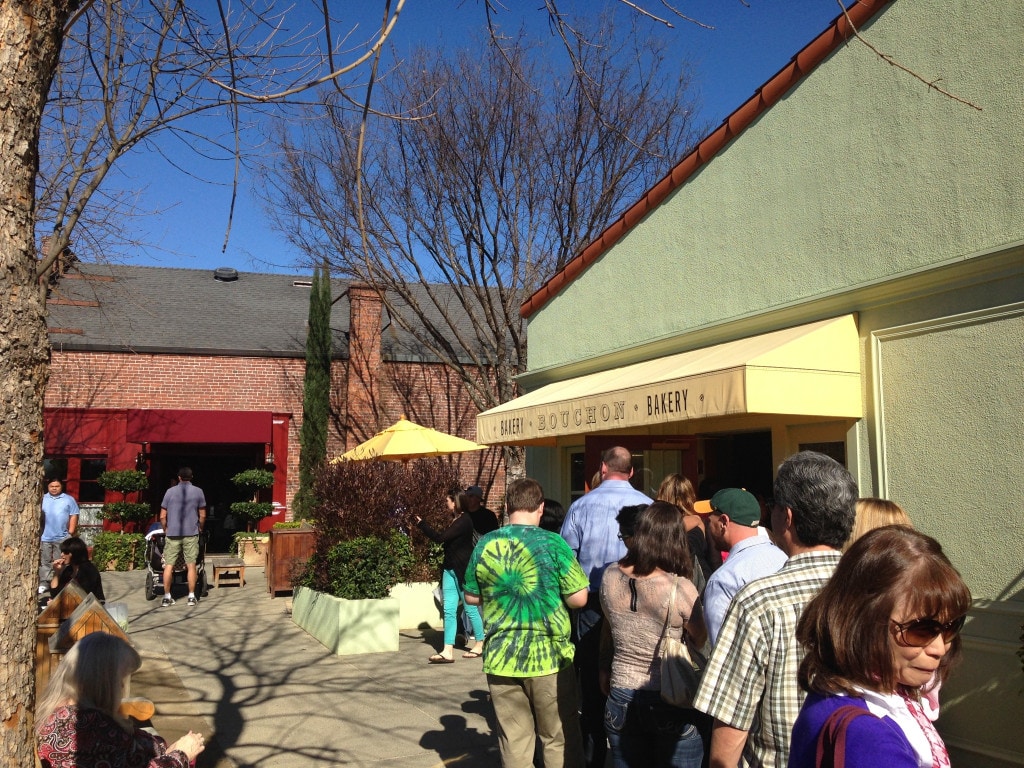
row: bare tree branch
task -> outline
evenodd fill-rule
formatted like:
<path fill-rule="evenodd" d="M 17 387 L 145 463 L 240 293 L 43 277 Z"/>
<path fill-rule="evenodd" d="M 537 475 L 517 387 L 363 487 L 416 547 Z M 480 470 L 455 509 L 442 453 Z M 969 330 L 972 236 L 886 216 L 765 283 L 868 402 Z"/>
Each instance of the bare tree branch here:
<path fill-rule="evenodd" d="M 892 56 L 881 51 L 869 41 L 863 37 L 850 18 L 846 7 L 841 0 L 836 0 L 856 39 L 863 44 L 879 58 L 894 67 L 910 75 L 931 89 L 955 101 L 979 111 L 983 111 L 981 106 L 957 96 L 937 85 L 941 78 L 929 80 L 901 63 Z"/>
<path fill-rule="evenodd" d="M 447 56 L 423 50 L 377 86 L 382 110 L 419 119 L 404 121 L 366 119 L 336 101 L 325 101 L 319 120 L 281 127 L 281 163 L 266 177 L 271 215 L 296 244 L 312 254 L 330 253 L 333 272 L 374 286 L 403 337 L 458 375 L 477 409 L 486 409 L 517 395 L 515 377 L 526 368 L 526 337 L 519 307 L 525 297 L 599 232 L 623 204 L 642 192 L 697 134 L 688 97 L 686 73 L 670 75 L 661 48 L 646 40 L 633 46 L 630 33 L 618 38 L 611 23 L 601 18 L 582 31 L 594 44 L 578 46 L 578 59 L 587 77 L 554 66 L 545 51 L 522 40 L 501 50 L 492 44 Z"/>

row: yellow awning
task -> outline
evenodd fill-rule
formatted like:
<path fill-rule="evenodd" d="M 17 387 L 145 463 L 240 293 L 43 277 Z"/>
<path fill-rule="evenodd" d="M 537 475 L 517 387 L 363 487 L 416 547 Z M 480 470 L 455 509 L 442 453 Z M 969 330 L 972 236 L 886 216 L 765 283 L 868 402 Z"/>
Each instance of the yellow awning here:
<path fill-rule="evenodd" d="M 847 315 L 550 384 L 477 415 L 477 439 L 489 445 L 547 442 L 553 438 L 616 429 L 739 414 L 785 414 L 845 418 L 862 417 L 859 340 L 854 316 Z"/>

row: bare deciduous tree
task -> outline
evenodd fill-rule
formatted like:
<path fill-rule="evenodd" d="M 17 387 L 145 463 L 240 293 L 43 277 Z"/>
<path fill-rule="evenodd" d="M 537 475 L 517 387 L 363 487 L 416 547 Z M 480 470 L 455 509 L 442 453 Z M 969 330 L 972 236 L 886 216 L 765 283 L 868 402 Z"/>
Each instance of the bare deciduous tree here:
<path fill-rule="evenodd" d="M 322 103 L 323 118 L 281 128 L 281 160 L 269 175 L 270 210 L 281 230 L 315 258 L 327 254 L 336 274 L 374 285 L 395 322 L 461 377 L 476 407 L 483 410 L 516 396 L 515 378 L 526 364 L 525 324 L 518 314 L 521 302 L 609 223 L 620 208 L 647 188 L 696 135 L 688 69 L 671 70 L 658 44 L 631 31 L 622 35 L 607 17 L 593 22 L 574 41 L 573 66 L 560 71 L 544 48 L 524 40 L 481 43 L 478 47 L 451 54 L 422 51 L 377 84 L 376 108 L 400 119 L 360 121 L 362 117 L 334 99 Z M 522 449 L 505 453 L 510 477 L 522 472 Z"/>
<path fill-rule="evenodd" d="M 194 8 L 182 2 L 139 4 L 126 9 L 113 0 L 89 2 L 12 0 L 0 3 L 0 237 L 0 290 L 6 298 L 0 308 L 0 391 L 2 397 L 0 487 L 0 711 L 0 760 L 13 768 L 34 766 L 34 710 L 35 585 L 39 554 L 39 494 L 43 449 L 42 409 L 50 349 L 46 333 L 44 297 L 38 279 L 62 252 L 116 159 L 195 106 L 194 99 L 212 101 L 227 112 L 228 130 L 210 134 L 196 122 L 182 128 L 181 139 L 188 146 L 190 129 L 216 147 L 222 135 L 231 151 L 239 118 L 235 107 L 246 99 L 261 103 L 285 91 L 295 94 L 367 62 L 385 41 L 405 0 L 382 0 L 383 26 L 361 53 L 349 54 L 326 34 L 324 44 L 314 33 L 296 41 L 296 67 L 260 67 L 279 40 L 275 35 L 285 9 L 276 11 L 274 1 L 236 4 L 234 19 L 217 13 L 223 5 L 202 4 L 201 11 L 215 14 L 205 22 Z M 36 208 L 36 179 L 40 169 L 40 134 L 48 93 L 58 68 L 65 35 L 73 38 L 66 71 L 52 103 L 54 111 L 46 148 L 67 156 L 46 164 Z M 39 264 L 33 229 L 45 217 L 39 231 L 50 236 L 47 260 Z M 93 217 L 117 226 L 120 212 L 110 208 Z M 261 89 L 249 95 L 240 90 L 251 85 Z"/>
<path fill-rule="evenodd" d="M 76 256 L 100 262 L 137 244 L 129 235 L 124 221 L 138 210 L 136 192 L 109 193 L 103 186 L 119 159 L 138 148 L 162 156 L 167 163 L 187 173 L 201 157 L 219 159 L 233 165 L 236 189 L 240 165 L 250 150 L 247 144 L 257 133 L 252 129 L 268 110 L 279 109 L 288 96 L 297 96 L 371 58 L 390 34 L 404 1 L 386 3 L 380 34 L 350 52 L 345 39 L 332 40 L 330 16 L 312 14 L 306 23 L 286 23 L 287 10 L 278 10 L 272 2 L 225 7 L 218 15 L 213 5 L 201 11 L 174 0 L 89 3 L 66 31 L 60 63 L 43 118 L 40 143 L 41 166 L 37 182 L 37 235 L 45 251 L 39 265 L 40 275 L 52 270 L 58 256 L 67 252 L 74 231 Z M 230 232 L 230 213 L 225 225 L 225 244 Z M 348 51 L 354 62 L 342 57 Z"/>

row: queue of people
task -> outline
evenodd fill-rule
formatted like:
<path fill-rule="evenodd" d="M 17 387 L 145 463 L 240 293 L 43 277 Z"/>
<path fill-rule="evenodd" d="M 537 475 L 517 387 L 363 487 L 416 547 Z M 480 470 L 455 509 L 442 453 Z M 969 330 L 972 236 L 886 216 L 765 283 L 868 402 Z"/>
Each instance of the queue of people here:
<path fill-rule="evenodd" d="M 606 451 L 592 489 L 568 508 L 558 537 L 541 528 L 545 499 L 535 480 L 514 481 L 508 491 L 509 524 L 479 539 L 465 571 L 465 601 L 482 606 L 485 637 L 482 649 L 505 768 L 605 767 L 609 753 L 614 768 L 736 768 L 815 768 L 845 746 L 848 766 L 888 765 L 946 768 L 949 759 L 933 723 L 938 711 L 938 690 L 960 652 L 959 634 L 970 606 L 970 592 L 935 540 L 915 531 L 900 506 L 881 499 L 858 499 L 856 483 L 843 465 L 818 452 L 802 451 L 780 464 L 768 504 L 741 488 L 725 488 L 712 495 L 709 515 L 697 517 L 681 476 L 666 477 L 655 502 L 632 488 L 630 451 L 617 446 Z M 683 638 L 709 655 L 690 708 L 663 699 L 660 660 L 665 637 Z"/>
<path fill-rule="evenodd" d="M 935 725 L 940 687 L 960 653 L 960 632 L 971 604 L 970 591 L 935 540 L 913 529 L 905 512 L 892 501 L 857 498 L 856 484 L 845 467 L 821 453 L 802 451 L 780 464 L 768 507 L 742 488 L 724 488 L 712 496 L 707 517 L 694 513 L 692 485 L 678 474 L 665 479 L 656 502 L 631 487 L 631 452 L 616 446 L 605 452 L 596 486 L 563 512 L 532 478 L 517 479 L 507 486 L 504 526 L 484 505 L 481 488 L 452 489 L 446 500 L 451 522 L 441 531 L 416 518 L 420 532 L 443 545 L 444 645 L 428 662 L 454 664 L 460 603 L 469 622 L 464 659 L 483 658 L 503 768 L 606 768 L 663 768 L 818 768 L 823 756 L 856 768 L 885 764 L 901 768 L 946 768 L 950 761 Z M 36 711 L 41 759 L 51 766 L 74 765 L 82 752 L 117 756 L 111 765 L 156 768 L 189 765 L 204 747 L 197 733 L 170 745 L 132 725 L 115 706 L 139 657 L 124 641 L 97 633 L 79 641 L 61 663 Z M 706 667 L 685 707 L 665 699 L 662 654 L 669 637 L 707 653 Z M 102 583 L 81 538 L 66 536 L 46 575 L 54 593 L 72 580 L 103 599 Z M 47 494 L 57 500 L 60 483 Z"/>

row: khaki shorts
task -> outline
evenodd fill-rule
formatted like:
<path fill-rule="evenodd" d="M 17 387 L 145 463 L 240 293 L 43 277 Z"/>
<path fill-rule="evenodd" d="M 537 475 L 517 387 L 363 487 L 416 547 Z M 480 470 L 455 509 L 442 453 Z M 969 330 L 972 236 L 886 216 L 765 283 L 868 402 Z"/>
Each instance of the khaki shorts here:
<path fill-rule="evenodd" d="M 165 565 L 175 565 L 180 551 L 184 551 L 184 562 L 187 564 L 194 564 L 197 562 L 199 545 L 199 535 L 194 536 L 182 537 L 166 537 L 164 553 L 164 561 Z"/>

